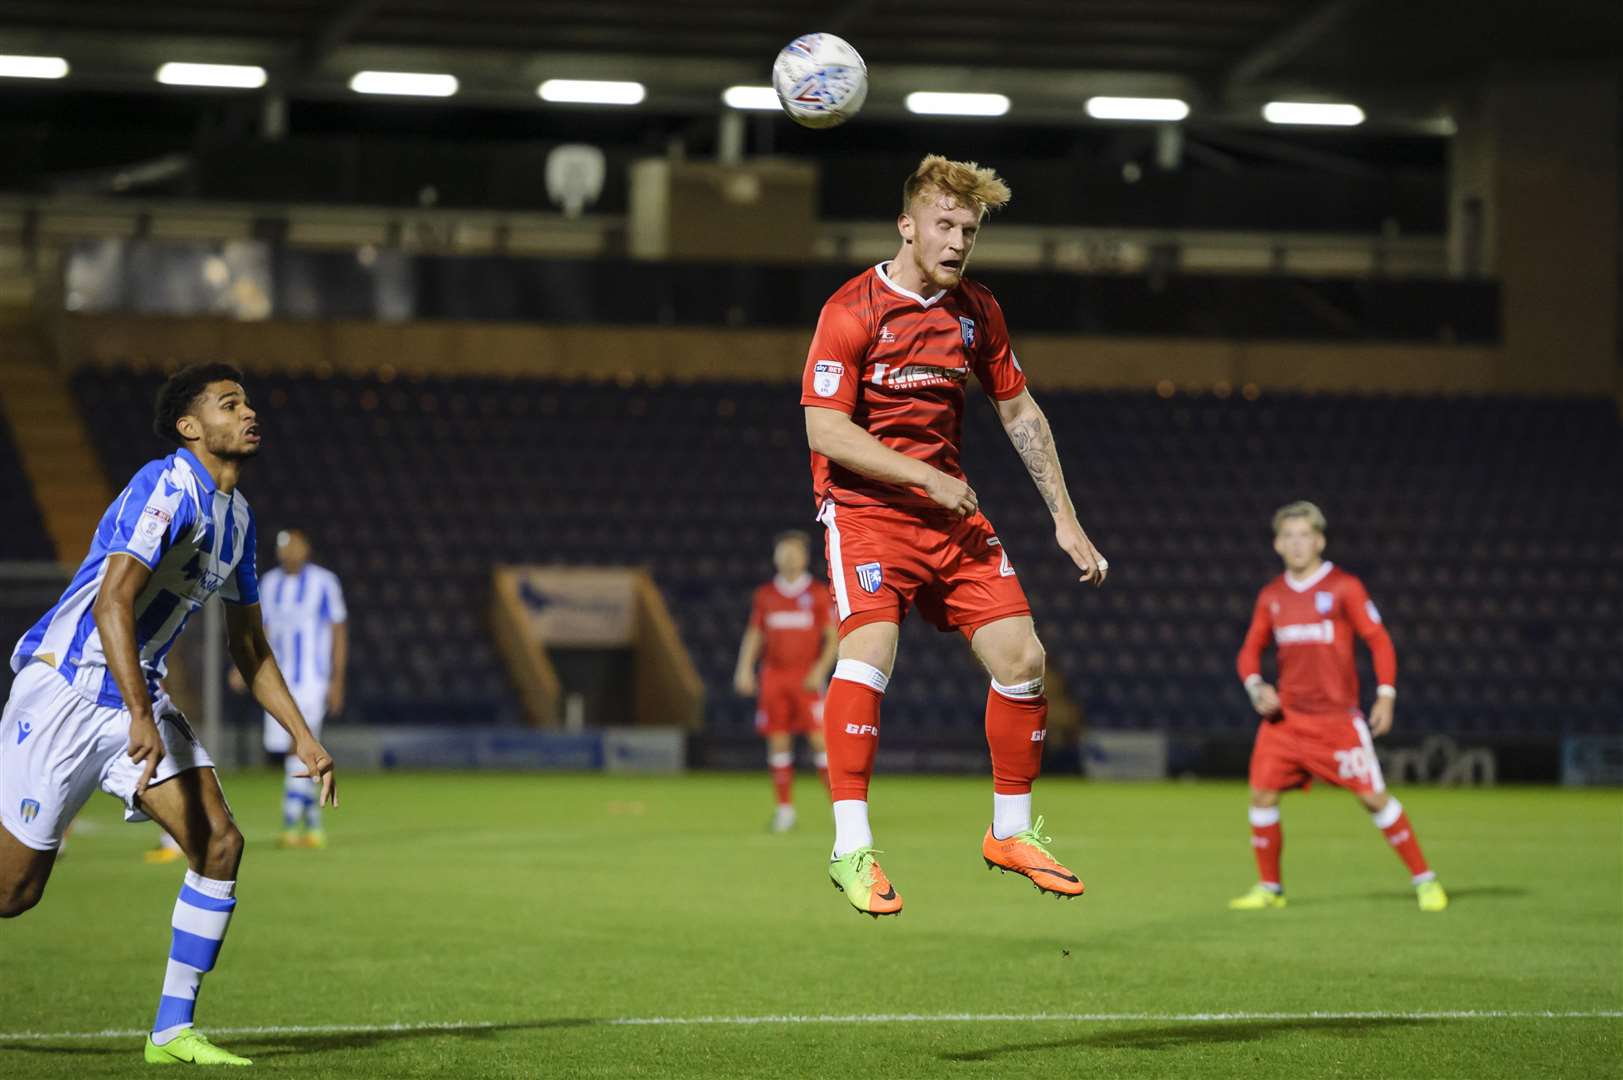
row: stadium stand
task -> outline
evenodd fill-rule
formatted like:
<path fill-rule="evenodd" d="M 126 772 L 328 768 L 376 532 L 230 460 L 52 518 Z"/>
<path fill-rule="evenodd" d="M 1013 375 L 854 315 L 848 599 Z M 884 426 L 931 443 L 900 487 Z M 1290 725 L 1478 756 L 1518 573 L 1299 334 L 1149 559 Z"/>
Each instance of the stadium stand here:
<path fill-rule="evenodd" d="M 1623 518 L 1623 433 L 1611 402 L 1591 399 L 1446 398 L 1042 392 L 1084 519 L 1115 568 L 1105 591 L 1080 587 L 1052 541 L 1046 513 L 984 400 L 969 408 L 966 466 L 1030 593 L 1050 656 L 1095 726 L 1240 731 L 1254 722 L 1232 667 L 1256 591 L 1278 568 L 1268 535 L 1271 510 L 1292 498 L 1316 498 L 1331 519 L 1331 557 L 1362 575 L 1383 609 L 1399 650 L 1405 728 L 1483 735 L 1608 731 L 1623 703 Z M 504 561 L 650 565 L 672 608 L 709 690 L 709 722 L 720 731 L 747 731 L 753 709 L 727 688 L 752 585 L 769 575 L 770 536 L 786 526 L 815 527 L 796 388 L 781 384 L 576 382 L 459 377 L 389 379 L 277 375 L 250 380 L 266 431 L 265 460 L 244 483 L 265 536 L 285 525 L 307 528 L 321 558 L 344 578 L 356 624 L 351 709 L 370 719 L 442 721 L 517 715 L 485 628 L 491 564 Z M 976 732 L 986 687 L 961 640 L 909 619 L 886 713 L 893 730 Z M 111 476 L 123 477 L 160 450 L 146 426 L 157 374 L 134 369 L 80 370 L 72 383 Z"/>
<path fill-rule="evenodd" d="M 40 514 L 9 425 L 0 413 L 0 475 L 7 477 L 6 483 L 0 486 L 0 521 L 6 523 L 0 541 L 0 561 L 55 561 L 56 555 Z"/>
<path fill-rule="evenodd" d="M 8 478 L 0 487 L 0 520 L 5 526 L 0 532 L 0 614 L 0 652 L 8 657 L 13 644 L 55 600 L 67 578 L 55 570 L 56 555 L 20 461 L 11 430 L 4 416 L 0 414 L 0 474 Z M 0 688 L 9 691 L 11 680 L 9 665 L 0 663 Z"/>

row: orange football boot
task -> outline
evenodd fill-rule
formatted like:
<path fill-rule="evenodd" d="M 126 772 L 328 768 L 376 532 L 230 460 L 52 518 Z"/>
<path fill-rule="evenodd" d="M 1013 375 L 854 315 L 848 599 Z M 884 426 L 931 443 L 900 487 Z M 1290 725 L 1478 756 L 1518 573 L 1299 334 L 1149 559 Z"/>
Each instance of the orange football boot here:
<path fill-rule="evenodd" d="M 1030 879 L 1039 891 L 1051 893 L 1058 898 L 1071 898 L 1082 895 L 1085 891 L 1082 881 L 1066 867 L 1057 861 L 1045 846 L 1052 838 L 1040 836 L 1045 820 L 1039 816 L 1032 828 L 1002 840 L 997 839 L 989 826 L 983 842 L 983 858 L 988 869 L 1017 873 Z"/>

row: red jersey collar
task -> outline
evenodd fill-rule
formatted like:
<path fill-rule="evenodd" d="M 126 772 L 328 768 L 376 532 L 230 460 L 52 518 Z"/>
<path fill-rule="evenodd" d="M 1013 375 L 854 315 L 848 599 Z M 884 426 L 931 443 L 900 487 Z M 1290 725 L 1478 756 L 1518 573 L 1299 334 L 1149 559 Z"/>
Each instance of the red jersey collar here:
<path fill-rule="evenodd" d="M 786 582 L 782 577 L 775 576 L 772 583 L 775 589 L 786 598 L 792 598 L 804 593 L 811 583 L 811 576 L 808 572 L 791 581 Z"/>
<path fill-rule="evenodd" d="M 1294 580 L 1287 570 L 1283 575 L 1283 580 L 1292 591 L 1299 593 L 1305 592 L 1321 582 L 1334 568 L 1334 564 L 1330 560 L 1325 560 L 1319 569 L 1306 579 L 1301 581 Z"/>
<path fill-rule="evenodd" d="M 874 270 L 885 286 L 896 293 L 913 300 L 927 308 L 933 305 L 946 295 L 947 290 L 943 289 L 939 290 L 932 296 L 928 298 L 898 285 L 888 277 L 885 268 L 891 260 L 887 260 L 875 265 Z"/>

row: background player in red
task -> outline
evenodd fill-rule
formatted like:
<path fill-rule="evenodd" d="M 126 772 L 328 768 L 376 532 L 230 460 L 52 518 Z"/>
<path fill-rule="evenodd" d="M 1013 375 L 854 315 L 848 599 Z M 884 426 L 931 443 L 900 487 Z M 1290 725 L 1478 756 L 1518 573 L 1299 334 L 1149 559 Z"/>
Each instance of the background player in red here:
<path fill-rule="evenodd" d="M 1009 188 L 992 170 L 931 155 L 905 180 L 898 224 L 901 242 L 895 257 L 852 278 L 825 303 L 807 358 L 802 395 L 819 517 L 825 526 L 829 570 L 842 636 L 824 712 L 836 833 L 829 874 L 855 908 L 875 916 L 899 912 L 903 902 L 875 858 L 867 801 L 879 730 L 880 703 L 894 663 L 900 622 L 911 605 L 940 629 L 963 632 L 992 679 L 984 717 L 994 772 L 994 819 L 981 844 L 986 865 L 1020 873 L 1054 895 L 1079 896 L 1083 883 L 1049 853 L 1031 816 L 1031 787 L 1040 769 L 1047 709 L 1043 693 L 1044 653 L 1015 570 L 959 467 L 965 388 L 971 373 L 991 397 L 1001 420 L 1054 518 L 1057 544 L 1072 557 L 1084 582 L 1102 583 L 1108 565 L 1083 531 L 1066 490 L 1048 422 L 1030 394 L 1011 346 L 1001 310 L 989 290 L 963 276 L 984 216 L 1010 199 Z"/>
<path fill-rule="evenodd" d="M 1252 842 L 1259 869 L 1259 883 L 1228 906 L 1241 911 L 1285 907 L 1280 870 L 1282 843 L 1279 806 L 1280 792 L 1322 780 L 1353 792 L 1409 869 L 1422 912 L 1446 909 L 1448 898 L 1426 862 L 1402 804 L 1387 791 L 1371 739 L 1392 728 L 1396 691 L 1396 651 L 1361 580 L 1324 559 L 1326 519 L 1315 503 L 1301 501 L 1283 507 L 1274 515 L 1275 549 L 1284 562 L 1285 573 L 1262 588 L 1238 661 L 1238 671 L 1261 718 L 1250 767 Z M 1358 707 L 1359 687 L 1354 662 L 1353 633 L 1363 640 L 1372 654 L 1378 685 L 1368 724 Z M 1264 682 L 1261 672 L 1262 652 L 1271 638 L 1277 649 L 1279 688 Z"/>
<path fill-rule="evenodd" d="M 826 786 L 828 774 L 822 727 L 823 699 L 837 646 L 836 623 L 830 608 L 827 585 L 810 574 L 810 538 L 802 531 L 790 531 L 777 536 L 772 554 L 777 576 L 755 589 L 749 623 L 741 643 L 733 684 L 740 695 L 757 697 L 756 727 L 767 739 L 769 764 L 777 801 L 771 828 L 775 832 L 789 831 L 797 821 L 792 796 L 794 735 L 804 734 L 812 749 L 815 765 Z"/>

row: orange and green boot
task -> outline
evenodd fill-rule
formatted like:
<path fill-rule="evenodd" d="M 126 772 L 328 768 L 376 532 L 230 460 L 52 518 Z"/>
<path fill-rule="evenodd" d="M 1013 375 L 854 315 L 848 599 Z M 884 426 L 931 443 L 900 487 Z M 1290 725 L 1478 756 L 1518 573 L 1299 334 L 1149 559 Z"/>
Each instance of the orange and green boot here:
<path fill-rule="evenodd" d="M 1084 885 L 1077 875 L 1056 860 L 1046 846 L 1052 839 L 1041 835 L 1044 819 L 1039 816 L 1033 827 L 1002 840 L 997 839 L 989 826 L 983 841 L 983 858 L 988 868 L 1022 875 L 1031 880 L 1038 890 L 1058 897 L 1071 898 L 1084 894 Z"/>

